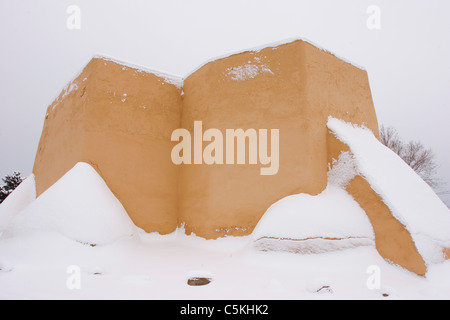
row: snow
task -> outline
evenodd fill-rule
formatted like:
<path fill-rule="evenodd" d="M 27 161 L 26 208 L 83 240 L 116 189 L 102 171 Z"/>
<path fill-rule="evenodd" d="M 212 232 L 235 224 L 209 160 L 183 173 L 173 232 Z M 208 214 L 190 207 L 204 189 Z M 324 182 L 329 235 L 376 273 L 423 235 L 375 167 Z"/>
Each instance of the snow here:
<path fill-rule="evenodd" d="M 163 72 L 158 71 L 132 63 L 118 59 L 102 54 L 97 54 L 92 57 L 116 63 L 123 66 L 122 70 L 126 71 L 128 67 L 134 69 L 138 72 L 143 73 L 141 72 L 152 74 L 160 78 L 164 79 L 165 83 L 171 84 L 182 90 L 184 85 L 184 81 L 191 75 L 209 63 L 219 60 L 227 58 L 231 56 L 247 52 L 251 52 L 258 53 L 262 50 L 268 48 L 275 50 L 280 46 L 298 41 L 306 42 L 325 52 L 331 54 L 337 58 L 362 70 L 366 70 L 364 68 L 323 48 L 319 45 L 305 38 L 297 37 L 252 48 L 238 51 L 230 53 L 208 60 L 183 77 Z M 265 73 L 273 74 L 272 70 L 266 65 L 257 66 L 249 64 L 247 65 L 239 66 L 228 70 L 232 76 L 232 80 L 239 81 L 245 80 L 253 78 L 256 70 L 258 74 Z M 74 82 L 84 70 L 80 70 L 69 84 L 64 87 L 62 99 L 58 98 L 62 95 L 60 94 L 50 102 L 58 101 L 57 102 L 52 109 L 56 108 L 60 101 L 73 91 L 77 91 L 78 87 Z M 259 57 L 255 57 L 255 60 L 259 63 L 261 62 Z M 83 78 L 83 82 L 87 80 L 87 78 Z M 232 74 L 237 73 L 236 76 Z"/>
<path fill-rule="evenodd" d="M 74 91 L 78 90 L 78 85 L 76 83 L 72 82 L 64 89 L 64 92 L 61 99 L 62 100 L 67 96 Z"/>
<path fill-rule="evenodd" d="M 396 219 L 403 224 L 410 233 L 420 254 L 428 264 L 442 262 L 444 258 L 442 252 L 442 247 L 450 247 L 450 210 L 439 198 L 429 185 L 422 180 L 400 157 L 379 142 L 369 128 L 356 126 L 331 117 L 328 122 L 328 127 L 338 139 L 349 146 L 356 162 L 358 172 L 369 182 L 374 191 L 378 193 L 389 208 Z"/>
<path fill-rule="evenodd" d="M 97 54 L 93 58 L 103 59 L 101 60 L 110 61 L 116 63 L 124 67 L 122 70 L 126 71 L 126 67 L 137 70 L 137 72 L 142 72 L 155 75 L 160 78 L 164 79 L 165 82 L 171 84 L 175 86 L 179 89 L 182 89 L 184 84 L 184 79 L 181 77 L 158 71 L 153 70 L 127 62 L 104 55 Z"/>
<path fill-rule="evenodd" d="M 79 89 L 78 85 L 74 82 L 75 80 L 75 79 L 65 86 L 62 92 L 62 94 L 60 94 L 56 100 L 56 102 L 52 108 L 52 111 L 58 106 L 60 102 L 64 100 L 67 96 L 73 92 L 77 91 Z"/>
<path fill-rule="evenodd" d="M 23 181 L 3 202 L 0 206 L 0 235 L 12 219 L 23 210 L 32 202 L 36 199 L 35 176 L 32 174 Z"/>
<path fill-rule="evenodd" d="M 253 237 L 255 241 L 265 237 L 283 239 L 293 239 L 302 240 L 319 238 L 336 239 L 361 238 L 374 240 L 374 233 L 369 220 L 364 212 L 348 193 L 341 188 L 331 185 L 323 192 L 317 196 L 313 196 L 306 194 L 300 194 L 287 197 L 281 200 L 270 207 L 258 224 L 253 233 Z"/>
<path fill-rule="evenodd" d="M 254 236 L 220 238 L 216 240 L 206 240 L 196 236 L 186 235 L 183 226 L 169 235 L 148 234 L 133 225 L 120 204 L 94 169 L 87 164 L 80 163 L 37 199 L 31 202 L 26 196 L 34 183 L 32 179 L 15 192 L 16 203 L 10 208 L 24 208 L 6 229 L 6 233 L 0 236 L 0 299 L 96 299 L 193 300 L 336 299 L 450 299 L 450 261 L 429 266 L 427 278 L 422 278 L 387 262 L 380 256 L 373 245 L 325 253 L 301 255 L 284 252 L 262 252 L 254 249 L 253 242 Z M 302 195 L 294 196 L 304 208 L 321 208 L 315 201 L 320 198 L 338 209 L 337 198 L 351 213 L 337 211 L 317 213 L 330 219 L 335 214 L 334 226 L 330 223 L 302 228 L 302 235 L 312 235 L 321 227 L 331 235 L 352 235 L 372 236 L 368 226 L 360 216 L 360 212 L 337 185 L 331 185 L 327 191 L 315 198 Z M 367 284 L 372 266 L 379 268 L 381 288 L 372 290 Z M 213 279 L 210 284 L 199 287 L 189 286 L 186 280 L 191 277 L 205 277 Z M 68 286 L 75 271 L 79 271 L 79 289 Z M 302 217 L 303 221 L 310 223 L 321 223 L 313 218 Z M 350 227 L 336 217 L 349 220 Z M 92 247 L 82 242 L 99 245 Z M 356 230 L 359 223 L 362 230 Z"/>
<path fill-rule="evenodd" d="M 71 239 L 83 244 L 96 245 L 104 245 L 124 237 L 131 237 L 134 233 L 134 226 L 122 205 L 113 195 L 103 180 L 89 164 L 79 163 L 50 188 L 30 204 L 12 220 L 4 232 L 4 237 L 9 238 L 20 237 L 37 232 L 57 232 Z"/>
<path fill-rule="evenodd" d="M 287 197 L 279 201 L 270 207 L 259 222 L 254 231 L 252 237 L 253 244 L 256 249 L 263 251 L 285 251 L 306 254 L 321 253 L 340 250 L 362 246 L 373 246 L 375 237 L 373 229 L 367 216 L 363 210 L 343 188 L 355 176 L 355 161 L 349 153 L 343 153 L 338 161 L 334 163 L 333 169 L 328 171 L 328 186 L 321 194 L 314 196 L 307 194 L 300 194 Z"/>
<path fill-rule="evenodd" d="M 332 164 L 329 169 L 328 175 L 328 182 L 329 184 L 338 186 L 342 188 L 346 188 L 350 181 L 354 178 L 359 174 L 356 161 L 352 154 L 349 152 L 342 152 L 339 156 L 338 160 L 334 159 Z"/>
<path fill-rule="evenodd" d="M 209 63 L 220 60 L 225 59 L 231 56 L 240 54 L 250 52 L 258 53 L 264 49 L 271 48 L 276 51 L 280 46 L 292 43 L 298 41 L 302 41 L 310 44 L 317 48 L 334 56 L 340 60 L 352 65 L 362 70 L 365 70 L 365 68 L 357 64 L 339 56 L 332 52 L 309 40 L 310 39 L 299 37 L 295 38 L 291 38 L 284 40 L 267 44 L 260 46 L 243 50 L 236 51 L 213 58 L 206 61 L 185 76 L 184 79 L 186 79 Z"/>
<path fill-rule="evenodd" d="M 10 263 L 6 261 L 1 261 L 0 264 L 0 272 L 11 272 L 13 269 Z"/>
<path fill-rule="evenodd" d="M 342 239 L 326 239 L 322 238 L 300 239 L 300 240 L 288 238 L 263 238 L 265 237 L 255 240 L 254 247 L 258 250 L 266 252 L 270 251 L 279 252 L 287 252 L 304 255 L 307 254 L 320 254 L 335 251 L 339 251 L 366 246 L 374 246 L 374 241 L 370 239 L 362 237 L 363 238 L 354 238 L 350 237 Z"/>
<path fill-rule="evenodd" d="M 97 58 L 107 61 L 113 62 L 123 66 L 122 70 L 125 71 L 129 68 L 135 69 L 137 71 L 135 72 L 152 74 L 160 78 L 164 79 L 165 82 L 171 84 L 175 86 L 179 89 L 182 89 L 184 84 L 184 79 L 181 77 L 163 72 L 157 71 L 134 64 L 110 57 L 106 55 L 96 54 L 90 60 Z M 52 109 L 53 111 L 64 98 L 72 92 L 78 90 L 78 85 L 74 83 L 77 78 L 81 75 L 84 70 L 85 65 L 82 70 L 81 68 L 68 84 L 58 93 L 56 97 L 51 100 L 50 104 L 56 102 Z M 81 81 L 84 82 L 89 79 L 86 77 Z"/>
<path fill-rule="evenodd" d="M 430 267 L 429 279 L 423 279 L 390 264 L 380 257 L 374 247 L 361 247 L 338 252 L 312 255 L 298 255 L 279 252 L 262 253 L 248 248 L 249 238 L 227 238 L 216 240 L 208 240 L 184 235 L 182 229 L 168 236 L 152 235 L 146 242 L 136 238 L 122 239 L 110 244 L 93 248 L 80 244 L 58 234 L 35 234 L 12 239 L 0 239 L 0 257 L 9 261 L 10 272 L 0 272 L 0 299 L 177 299 L 198 300 L 222 299 L 226 300 L 293 299 L 445 299 L 450 298 L 450 262 Z M 366 271 L 372 264 L 381 268 L 381 290 L 370 290 L 366 284 L 369 276 Z M 67 269 L 74 265 L 80 267 L 81 290 L 69 290 L 66 286 L 69 275 Z M 187 286 L 187 278 L 193 275 L 211 276 L 213 281 L 208 285 L 200 287 Z M 332 292 L 314 292 L 314 286 L 320 286 L 325 284 L 331 286 Z M 386 292 L 393 293 L 386 298 L 382 294 Z M 102 273 L 96 275 L 95 270 Z"/>

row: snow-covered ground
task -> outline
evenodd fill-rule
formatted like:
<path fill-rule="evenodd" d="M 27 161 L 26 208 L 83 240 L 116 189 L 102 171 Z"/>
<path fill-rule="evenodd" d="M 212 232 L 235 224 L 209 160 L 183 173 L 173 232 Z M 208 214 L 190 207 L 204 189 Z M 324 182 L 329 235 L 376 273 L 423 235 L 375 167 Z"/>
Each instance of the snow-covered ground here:
<path fill-rule="evenodd" d="M 206 299 L 419 299 L 450 299 L 450 262 L 432 266 L 424 279 L 384 261 L 373 247 L 362 247 L 338 252 L 310 255 L 298 255 L 278 252 L 264 253 L 248 248 L 249 238 L 228 238 L 212 241 L 184 235 L 180 231 L 168 236 L 146 235 L 135 238 L 123 239 L 108 245 L 92 247 L 75 242 L 57 234 L 50 233 L 0 240 L 0 265 L 6 266 L 5 271 L 0 271 L 0 299 Z M 214 280 L 208 285 L 201 287 L 187 286 L 187 280 L 191 275 L 210 277 Z M 71 265 L 80 269 L 80 289 L 71 290 L 67 283 L 73 276 Z M 374 274 L 372 265 L 380 268 L 381 289 L 374 289 L 369 285 Z M 329 286 L 333 292 L 316 293 L 322 286 Z"/>
<path fill-rule="evenodd" d="M 439 194 L 440 199 L 450 208 L 450 192 L 446 191 L 444 192 L 446 193 Z"/>
<path fill-rule="evenodd" d="M 397 266 L 391 265 L 380 257 L 373 245 L 319 254 L 295 254 L 284 252 L 263 252 L 256 250 L 252 244 L 252 236 L 238 238 L 232 237 L 210 240 L 185 235 L 182 229 L 166 236 L 148 234 L 133 226 L 131 233 L 127 217 L 95 171 L 86 164 L 79 164 L 37 200 L 31 201 L 34 189 L 28 186 L 34 182 L 32 178 L 5 203 L 9 208 L 17 208 L 31 202 L 24 211 L 11 211 L 15 216 L 0 238 L 0 299 L 237 299 L 450 299 L 450 261 L 430 266 L 427 278 L 421 278 Z M 209 285 L 198 287 L 187 286 L 187 279 L 192 276 L 213 278 Z M 379 274 L 380 288 L 373 287 Z M 62 212 L 68 219 L 61 219 L 56 212 Z M 371 236 L 369 230 L 362 229 L 363 235 Z M 95 220 L 90 217 L 95 212 L 100 212 Z M 116 222 L 125 222 L 122 229 Z M 354 222 L 364 225 L 364 220 Z M 89 188 L 82 192 L 81 187 Z"/>
<path fill-rule="evenodd" d="M 318 197 L 302 194 L 287 197 L 274 204 L 265 214 L 251 236 L 243 237 L 228 237 L 215 240 L 207 240 L 191 235 L 187 236 L 182 228 L 169 235 L 147 234 L 133 224 L 123 207 L 94 169 L 85 163 L 79 163 L 36 200 L 34 176 L 30 176 L 0 206 L 0 299 L 199 299 L 203 300 L 322 299 L 450 299 L 450 261 L 444 261 L 441 249 L 449 238 L 450 212 L 424 182 L 389 150 L 383 147 L 368 129 L 356 127 L 331 118 L 328 125 L 335 135 L 348 144 L 352 152 L 343 153 L 328 175 L 329 186 Z M 409 229 L 420 252 L 426 259 L 428 267 L 427 277 L 420 277 L 383 259 L 375 249 L 373 228 L 364 212 L 343 187 L 357 174 L 362 174 L 381 195 L 396 217 Z M 188 286 L 189 277 L 205 277 L 213 280 L 207 285 L 198 287 Z"/>

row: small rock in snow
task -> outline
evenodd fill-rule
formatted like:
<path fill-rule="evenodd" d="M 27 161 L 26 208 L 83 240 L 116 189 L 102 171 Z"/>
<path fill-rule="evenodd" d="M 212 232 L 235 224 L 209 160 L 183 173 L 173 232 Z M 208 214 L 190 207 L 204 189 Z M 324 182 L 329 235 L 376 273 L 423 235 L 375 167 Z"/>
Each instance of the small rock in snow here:
<path fill-rule="evenodd" d="M 197 277 L 193 277 L 188 279 L 187 284 L 190 286 L 201 286 L 208 285 L 212 280 L 211 278 Z"/>
<path fill-rule="evenodd" d="M 313 293 L 327 293 L 332 294 L 333 292 L 332 288 L 328 279 L 324 278 L 316 278 L 307 282 L 306 289 L 308 292 Z"/>

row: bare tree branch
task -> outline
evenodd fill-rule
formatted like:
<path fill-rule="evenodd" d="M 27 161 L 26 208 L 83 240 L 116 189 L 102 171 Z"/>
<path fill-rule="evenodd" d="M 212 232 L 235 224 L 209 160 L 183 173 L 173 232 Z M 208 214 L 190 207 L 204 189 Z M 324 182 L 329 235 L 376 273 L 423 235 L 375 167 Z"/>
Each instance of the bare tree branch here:
<path fill-rule="evenodd" d="M 382 126 L 380 129 L 380 141 L 386 146 L 397 154 L 426 182 L 433 188 L 439 187 L 440 183 L 436 177 L 437 166 L 435 162 L 435 156 L 431 149 L 426 149 L 422 143 L 417 141 L 403 142 L 400 138 L 395 128 Z"/>

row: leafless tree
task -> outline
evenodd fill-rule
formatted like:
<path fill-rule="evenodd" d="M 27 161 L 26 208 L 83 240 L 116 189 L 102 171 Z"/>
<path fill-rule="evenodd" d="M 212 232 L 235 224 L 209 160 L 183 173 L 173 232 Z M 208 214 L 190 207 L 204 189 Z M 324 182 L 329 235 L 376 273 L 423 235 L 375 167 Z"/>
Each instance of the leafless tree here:
<path fill-rule="evenodd" d="M 436 177 L 436 172 L 437 166 L 435 162 L 435 156 L 431 149 L 427 149 L 421 142 L 415 141 L 405 142 L 401 140 L 395 128 L 391 127 L 386 128 L 383 125 L 380 129 L 380 141 L 403 159 L 419 176 L 433 188 L 436 188 L 441 184 Z"/>

